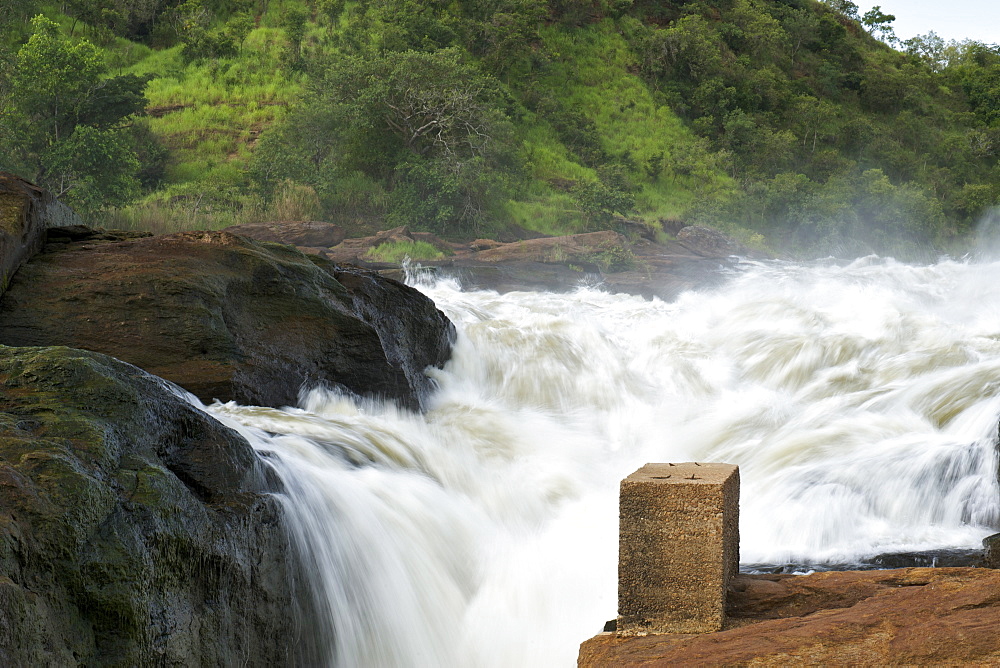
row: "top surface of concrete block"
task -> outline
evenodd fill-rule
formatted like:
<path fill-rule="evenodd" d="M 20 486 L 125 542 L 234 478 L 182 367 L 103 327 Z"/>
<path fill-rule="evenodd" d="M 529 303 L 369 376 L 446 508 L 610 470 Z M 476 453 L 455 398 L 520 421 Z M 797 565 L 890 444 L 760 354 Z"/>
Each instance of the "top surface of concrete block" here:
<path fill-rule="evenodd" d="M 647 464 L 624 479 L 623 483 L 708 484 L 713 485 L 721 484 L 737 472 L 738 467 L 730 464 L 716 463 L 703 463 L 685 462 L 683 463 L 655 463 Z"/>

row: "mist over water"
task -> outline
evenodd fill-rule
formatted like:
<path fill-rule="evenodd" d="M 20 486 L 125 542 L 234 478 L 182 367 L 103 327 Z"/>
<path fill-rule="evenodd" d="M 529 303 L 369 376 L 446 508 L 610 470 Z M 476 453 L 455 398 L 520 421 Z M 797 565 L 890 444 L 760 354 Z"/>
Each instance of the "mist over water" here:
<path fill-rule="evenodd" d="M 1000 264 L 945 261 L 917 267 L 871 257 L 847 265 L 749 264 L 720 289 L 684 295 L 673 304 L 585 289 L 572 294 L 465 292 L 449 279 L 419 285 L 455 323 L 460 334 L 450 364 L 432 373 L 439 387 L 425 416 L 315 390 L 296 408 L 283 411 L 226 404 L 209 408 L 222 420 L 239 423 L 289 487 L 285 503 L 310 567 L 317 573 L 316 597 L 330 614 L 332 660 L 339 666 L 573 666 L 579 645 L 616 614 L 618 480 L 647 462 L 724 461 L 741 466 L 741 559 L 747 563 L 854 563 L 878 553 L 975 547 L 1000 524 L 996 439 L 1000 402 Z"/>

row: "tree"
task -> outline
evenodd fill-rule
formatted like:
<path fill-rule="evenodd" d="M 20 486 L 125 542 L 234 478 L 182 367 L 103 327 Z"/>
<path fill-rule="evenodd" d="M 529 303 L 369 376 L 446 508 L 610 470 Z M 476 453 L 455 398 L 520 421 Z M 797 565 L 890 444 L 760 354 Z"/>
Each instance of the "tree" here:
<path fill-rule="evenodd" d="M 17 53 L 14 72 L 8 82 L 10 94 L 0 114 L 8 134 L 0 139 L 5 145 L 0 160 L 86 211 L 123 204 L 138 195 L 138 161 L 126 130 L 132 118 L 143 112 L 145 80 L 131 75 L 105 78 L 106 66 L 97 48 L 87 41 L 72 42 L 61 35 L 57 24 L 40 15 L 31 20 L 33 34 Z"/>
<path fill-rule="evenodd" d="M 357 174 L 382 185 L 382 193 L 390 193 L 389 218 L 396 223 L 412 224 L 444 232 L 481 227 L 522 176 L 511 122 L 503 110 L 509 103 L 498 83 L 463 61 L 457 48 L 429 52 L 409 51 L 342 57 L 316 69 L 311 95 L 305 105 L 268 139 L 255 156 L 252 172 L 267 191 L 288 177 L 314 186 L 321 195 L 334 200 L 340 179 L 358 182 Z"/>
<path fill-rule="evenodd" d="M 501 0 L 493 2 L 463 2 L 467 17 L 468 44 L 471 52 L 480 57 L 485 70 L 497 75 L 504 74 L 525 67 L 530 61 L 532 55 L 540 46 L 541 40 L 537 30 L 548 14 L 548 8 L 544 0 Z"/>
<path fill-rule="evenodd" d="M 169 0 L 63 0 L 61 4 L 64 11 L 71 16 L 92 26 L 115 34 L 132 38 L 147 34 L 166 5 L 177 3 Z"/>
<path fill-rule="evenodd" d="M 381 56 L 344 58 L 333 64 L 319 85 L 319 95 L 343 113 L 345 121 L 377 143 L 383 143 L 377 136 L 388 134 L 396 146 L 418 156 L 458 161 L 492 154 L 497 139 L 509 129 L 509 123 L 500 109 L 502 94 L 495 81 L 482 75 L 472 66 L 462 63 L 458 49 L 448 49 L 429 53 L 413 51 L 387 53 Z"/>
<path fill-rule="evenodd" d="M 882 13 L 880 6 L 875 6 L 863 15 L 862 20 L 862 24 L 877 38 L 891 45 L 899 41 L 896 37 L 894 30 L 890 25 L 897 19 L 894 15 Z"/>
<path fill-rule="evenodd" d="M 205 58 L 217 58 L 235 55 L 253 26 L 253 19 L 248 11 L 238 9 L 225 24 L 218 25 L 215 12 L 201 0 L 185 0 L 184 2 L 165 12 L 162 17 L 168 24 L 183 46 L 181 51 L 187 60 L 197 60 Z"/>
<path fill-rule="evenodd" d="M 918 35 L 903 42 L 907 53 L 917 57 L 935 71 L 939 71 L 948 65 L 945 40 L 932 31 L 924 35 Z"/>
<path fill-rule="evenodd" d="M 859 8 L 856 3 L 855 3 L 850 0 L 823 0 L 823 2 L 834 10 L 853 20 L 860 20 L 859 13 Z"/>

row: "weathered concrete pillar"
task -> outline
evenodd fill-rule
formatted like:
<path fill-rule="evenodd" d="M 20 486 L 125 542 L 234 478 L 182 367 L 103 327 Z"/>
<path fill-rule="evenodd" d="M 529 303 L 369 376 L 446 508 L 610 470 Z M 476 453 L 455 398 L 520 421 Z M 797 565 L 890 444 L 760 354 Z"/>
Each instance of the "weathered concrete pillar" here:
<path fill-rule="evenodd" d="M 662 633 L 703 633 L 721 630 L 724 620 L 726 593 L 729 581 L 739 570 L 739 474 L 737 466 L 717 463 L 679 463 L 675 464 L 647 464 L 620 483 L 620 521 L 618 618 L 617 632 L 620 636 Z"/>

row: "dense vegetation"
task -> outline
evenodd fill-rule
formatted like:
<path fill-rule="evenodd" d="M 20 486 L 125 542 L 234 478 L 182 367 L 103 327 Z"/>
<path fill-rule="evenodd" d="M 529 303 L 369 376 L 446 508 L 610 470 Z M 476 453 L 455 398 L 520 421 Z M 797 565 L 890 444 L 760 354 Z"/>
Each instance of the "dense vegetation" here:
<path fill-rule="evenodd" d="M 647 222 L 669 217 L 716 225 L 750 241 L 801 252 L 904 251 L 917 244 L 945 248 L 961 243 L 989 207 L 1000 203 L 1000 47 L 973 42 L 946 43 L 932 34 L 900 43 L 891 31 L 893 18 L 876 9 L 862 16 L 849 0 L 250 0 L 66 0 L 61 4 L 0 0 L 0 68 L 0 167 L 32 177 L 89 214 L 114 224 L 162 229 L 219 226 L 250 219 L 324 218 L 363 232 L 403 223 L 456 238 L 508 233 L 515 225 L 552 234 L 615 226 L 622 217 Z"/>

